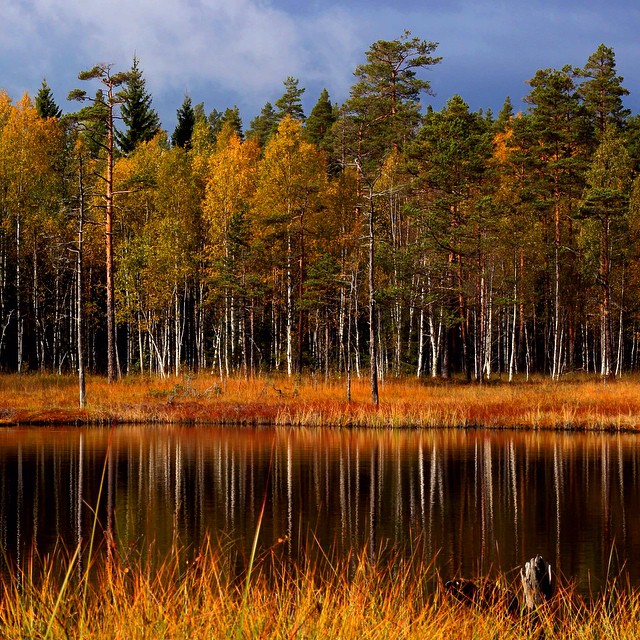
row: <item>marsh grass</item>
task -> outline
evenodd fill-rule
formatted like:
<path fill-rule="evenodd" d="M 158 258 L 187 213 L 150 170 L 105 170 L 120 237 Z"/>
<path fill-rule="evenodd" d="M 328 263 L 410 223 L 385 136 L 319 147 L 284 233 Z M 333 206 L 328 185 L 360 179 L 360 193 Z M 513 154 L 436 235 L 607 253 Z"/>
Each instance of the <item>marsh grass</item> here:
<path fill-rule="evenodd" d="M 184 562 L 185 550 L 176 549 L 153 571 L 142 559 L 133 563 L 113 557 L 111 561 L 88 567 L 91 578 L 86 596 L 83 575 L 76 570 L 77 557 L 62 551 L 43 559 L 33 555 L 23 573 L 14 572 L 0 582 L 0 636 L 7 639 L 44 638 L 125 638 L 129 640 L 140 638 L 257 638 L 264 639 L 301 638 L 340 639 L 415 638 L 636 638 L 640 618 L 640 593 L 615 584 L 597 596 L 585 601 L 572 587 L 562 587 L 552 601 L 533 618 L 522 612 L 509 614 L 501 604 L 483 608 L 447 597 L 433 563 L 415 557 L 404 561 L 392 559 L 383 566 L 372 563 L 366 553 L 336 562 L 325 556 L 323 561 L 296 566 L 268 550 L 257 556 L 251 570 L 238 571 L 238 555 L 232 544 L 216 545 L 207 541 L 190 563 Z"/>
<path fill-rule="evenodd" d="M 640 424 L 640 376 L 631 376 L 605 384 L 595 376 L 576 376 L 555 382 L 543 377 L 511 383 L 499 382 L 483 385 L 425 380 L 387 378 L 381 388 L 380 407 L 371 406 L 367 381 L 357 379 L 352 382 L 352 402 L 346 402 L 344 381 L 335 378 L 327 380 L 310 375 L 305 377 L 263 376 L 247 379 L 240 377 L 220 380 L 208 374 L 167 378 L 130 376 L 110 385 L 101 377 L 90 377 L 87 383 L 87 408 L 78 410 L 75 377 L 40 374 L 18 376 L 7 374 L 0 376 L 0 424 L 109 424 L 113 421 L 131 423 L 190 423 L 194 424 L 318 426 L 396 428 L 477 427 L 498 428 L 636 430 Z"/>

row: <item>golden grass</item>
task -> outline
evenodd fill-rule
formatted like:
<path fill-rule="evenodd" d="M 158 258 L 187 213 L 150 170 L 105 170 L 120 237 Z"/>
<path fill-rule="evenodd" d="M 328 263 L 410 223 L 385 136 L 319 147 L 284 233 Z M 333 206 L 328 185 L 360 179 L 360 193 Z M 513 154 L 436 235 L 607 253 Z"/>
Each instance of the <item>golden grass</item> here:
<path fill-rule="evenodd" d="M 372 565 L 364 555 L 335 564 L 302 568 L 279 561 L 268 551 L 257 561 L 245 599 L 245 582 L 238 572 L 235 552 L 229 547 L 206 545 L 195 559 L 186 565 L 182 554 L 175 550 L 158 569 L 151 571 L 144 562 L 129 563 L 116 559 L 90 571 L 90 587 L 85 601 L 83 593 L 84 583 L 74 565 L 62 599 L 60 581 L 53 578 L 55 565 L 65 563 L 62 553 L 19 576 L 4 579 L 0 584 L 0 636 L 9 640 L 31 638 L 112 638 L 269 639 L 298 638 L 334 639 L 493 638 L 635 638 L 640 624 L 640 591 L 618 590 L 614 583 L 604 595 L 587 602 L 570 589 L 562 589 L 534 620 L 522 612 L 508 614 L 500 604 L 485 609 L 465 604 L 445 595 L 432 564 L 417 559 L 394 563 L 384 569 Z"/>
<path fill-rule="evenodd" d="M 0 424 L 105 424 L 113 421 L 130 423 L 149 422 L 226 424 L 269 424 L 305 426 L 412 427 L 468 427 L 554 429 L 617 429 L 636 430 L 640 425 L 640 377 L 636 375 L 605 383 L 597 377 L 577 376 L 557 382 L 541 377 L 529 381 L 497 382 L 484 386 L 454 382 L 387 378 L 380 387 L 380 407 L 371 406 L 367 381 L 355 379 L 352 384 L 352 402 L 346 402 L 344 381 L 336 378 L 328 380 L 313 376 L 289 378 L 275 375 L 246 379 L 239 377 L 222 380 L 207 374 L 164 379 L 130 376 L 110 385 L 101 377 L 90 377 L 87 386 L 88 405 L 82 411 L 77 408 L 76 380 L 73 376 L 42 375 L 5 375 L 0 376 Z"/>

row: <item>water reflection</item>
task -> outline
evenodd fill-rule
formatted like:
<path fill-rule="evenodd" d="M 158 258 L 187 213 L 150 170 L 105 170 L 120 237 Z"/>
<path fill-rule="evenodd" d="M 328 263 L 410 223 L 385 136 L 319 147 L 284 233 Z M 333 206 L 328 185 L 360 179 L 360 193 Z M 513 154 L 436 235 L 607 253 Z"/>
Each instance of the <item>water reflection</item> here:
<path fill-rule="evenodd" d="M 609 569 L 613 548 L 620 561 L 637 557 L 640 547 L 640 528 L 629 525 L 640 519 L 639 446 L 633 435 L 546 434 L 472 431 L 384 431 L 119 427 L 114 430 L 7 429 L 0 432 L 0 541 L 7 556 L 20 567 L 34 544 L 42 557 L 61 542 L 69 549 L 89 538 L 100 491 L 99 526 L 106 536 L 105 553 L 147 553 L 149 546 L 162 555 L 174 545 L 197 551 L 207 535 L 238 546 L 248 555 L 264 500 L 265 508 L 260 537 L 261 549 L 275 548 L 294 561 L 303 553 L 319 551 L 342 555 L 367 550 L 373 559 L 383 560 L 393 553 L 421 553 L 428 561 L 435 556 L 442 575 L 483 575 L 496 570 L 511 571 L 539 552 L 583 590 L 596 587 Z M 640 570 L 631 562 L 626 568 L 632 583 L 640 586 Z"/>

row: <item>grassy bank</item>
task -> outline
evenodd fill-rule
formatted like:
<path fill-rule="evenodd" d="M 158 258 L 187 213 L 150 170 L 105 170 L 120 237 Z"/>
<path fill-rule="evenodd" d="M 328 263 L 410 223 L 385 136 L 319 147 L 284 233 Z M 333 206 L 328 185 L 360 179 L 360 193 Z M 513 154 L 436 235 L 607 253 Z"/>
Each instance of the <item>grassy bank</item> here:
<path fill-rule="evenodd" d="M 445 593 L 431 566 L 418 560 L 382 570 L 371 565 L 364 556 L 340 564 L 301 568 L 276 563 L 269 553 L 257 560 L 249 579 L 237 573 L 237 559 L 229 548 L 206 548 L 188 565 L 175 553 L 153 574 L 142 563 L 130 564 L 114 559 L 99 569 L 90 569 L 90 581 L 84 581 L 75 565 L 75 559 L 53 558 L 1 582 L 0 635 L 7 639 L 44 638 L 127 638 L 259 639 L 308 638 L 346 639 L 413 638 L 635 638 L 640 624 L 640 593 L 610 588 L 606 594 L 587 602 L 569 589 L 560 589 L 534 621 L 521 611 L 507 613 L 503 603 L 486 607 L 460 602 Z M 63 560 L 70 569 L 66 580 L 54 580 L 56 564 Z"/>
<path fill-rule="evenodd" d="M 0 424 L 94 424 L 150 422 L 228 424 L 255 424 L 393 427 L 470 427 L 551 429 L 555 428 L 637 430 L 640 426 L 640 376 L 631 376 L 605 384 L 597 377 L 577 376 L 555 382 L 542 377 L 510 383 L 498 381 L 483 385 L 424 380 L 387 378 L 381 386 L 379 407 L 371 406 L 366 379 L 353 380 L 351 402 L 346 402 L 346 386 L 343 380 L 312 377 L 262 376 L 246 380 L 242 377 L 220 380 L 207 374 L 164 379 L 129 376 L 109 386 L 102 377 L 90 377 L 87 384 L 87 407 L 78 410 L 76 380 L 73 376 L 33 375 L 0 375 Z"/>

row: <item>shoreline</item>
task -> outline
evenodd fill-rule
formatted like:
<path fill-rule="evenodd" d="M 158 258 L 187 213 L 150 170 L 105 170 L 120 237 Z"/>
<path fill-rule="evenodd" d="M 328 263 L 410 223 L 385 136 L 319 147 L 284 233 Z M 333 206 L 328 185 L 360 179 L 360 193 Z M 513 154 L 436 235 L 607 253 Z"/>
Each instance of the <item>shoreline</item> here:
<path fill-rule="evenodd" d="M 345 381 L 338 379 L 321 380 L 311 375 L 293 378 L 280 375 L 267 375 L 249 379 L 238 377 L 221 380 L 206 374 L 166 378 L 128 376 L 109 386 L 104 378 L 92 375 L 87 381 L 87 406 L 81 410 L 77 403 L 77 381 L 73 375 L 36 374 L 0 374 L 0 427 L 108 426 L 112 424 L 174 424 L 232 426 L 258 426 L 405 429 L 446 428 L 502 430 L 541 430 L 631 433 L 640 431 L 640 374 L 604 383 L 595 376 L 577 375 L 555 382 L 541 377 L 509 383 L 498 381 L 483 385 L 469 385 L 454 381 L 403 379 L 388 379 L 381 385 L 381 404 L 376 407 L 368 400 L 367 380 L 352 380 L 352 400 L 347 402 Z"/>

